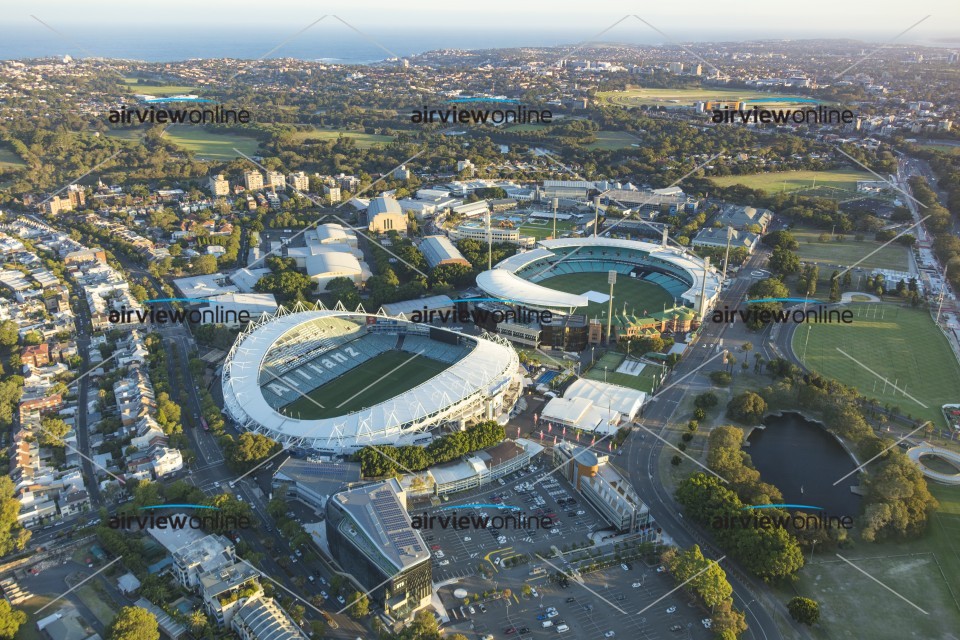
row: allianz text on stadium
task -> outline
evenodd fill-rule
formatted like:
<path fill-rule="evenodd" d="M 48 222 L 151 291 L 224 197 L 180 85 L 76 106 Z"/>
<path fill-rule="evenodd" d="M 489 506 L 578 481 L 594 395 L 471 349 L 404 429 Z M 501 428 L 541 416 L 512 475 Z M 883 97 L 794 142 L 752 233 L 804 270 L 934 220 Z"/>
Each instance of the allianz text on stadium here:
<path fill-rule="evenodd" d="M 413 444 L 422 442 L 422 432 L 445 423 L 457 427 L 485 420 L 495 420 L 510 412 L 521 391 L 522 381 L 517 353 L 499 335 L 477 337 L 381 315 L 307 308 L 301 304 L 289 311 L 283 308 L 274 316 L 267 316 L 241 333 L 225 361 L 222 374 L 225 412 L 243 429 L 261 433 L 289 446 L 300 446 L 330 453 L 351 452 L 370 444 Z"/>

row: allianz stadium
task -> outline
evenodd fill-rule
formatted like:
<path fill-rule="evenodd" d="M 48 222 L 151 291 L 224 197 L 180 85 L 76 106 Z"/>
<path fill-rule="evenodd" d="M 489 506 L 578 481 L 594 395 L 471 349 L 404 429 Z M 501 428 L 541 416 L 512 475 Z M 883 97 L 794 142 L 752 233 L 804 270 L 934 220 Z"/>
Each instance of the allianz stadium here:
<path fill-rule="evenodd" d="M 491 269 L 477 275 L 477 285 L 488 295 L 532 308 L 567 314 L 607 301 L 607 272 L 616 271 L 618 276 L 617 284 L 651 285 L 646 290 L 657 290 L 659 299 L 668 305 L 690 307 L 702 318 L 716 301 L 721 290 L 721 277 L 708 262 L 681 249 L 650 242 L 602 237 L 594 237 L 541 240 L 535 249 L 506 258 Z M 645 305 L 644 295 L 637 293 L 635 305 Z M 624 296 L 618 296 L 617 310 Z M 659 304 L 650 307 L 658 310 Z"/>
<path fill-rule="evenodd" d="M 299 304 L 290 311 L 281 308 L 275 316 L 265 316 L 240 334 L 223 364 L 222 381 L 225 411 L 241 428 L 271 437 L 287 446 L 297 446 L 329 453 L 348 453 L 370 444 L 419 444 L 424 440 L 423 432 L 442 425 L 461 427 L 480 421 L 500 419 L 512 409 L 521 391 L 522 380 L 517 354 L 502 337 L 486 335 L 477 337 L 381 315 L 306 307 Z"/>

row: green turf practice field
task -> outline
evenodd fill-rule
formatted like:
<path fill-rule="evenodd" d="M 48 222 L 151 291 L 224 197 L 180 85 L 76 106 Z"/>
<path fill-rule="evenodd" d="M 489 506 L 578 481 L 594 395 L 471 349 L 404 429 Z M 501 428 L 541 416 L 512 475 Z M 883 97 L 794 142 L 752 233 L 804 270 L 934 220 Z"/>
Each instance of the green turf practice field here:
<path fill-rule="evenodd" d="M 605 354 L 582 376 L 587 379 L 602 381 L 642 391 L 651 394 L 655 384 L 659 382 L 663 372 L 664 366 L 651 363 L 646 363 L 641 372 L 636 376 L 615 371 L 626 358 L 626 354 L 612 351 Z M 636 359 L 631 355 L 631 359 Z"/>
<path fill-rule="evenodd" d="M 368 149 L 375 146 L 388 144 L 394 140 L 393 136 L 369 134 L 357 131 L 318 129 L 311 131 L 299 131 L 290 133 L 294 140 L 301 141 L 309 140 L 336 141 L 341 135 L 355 140 L 358 148 L 364 149 Z"/>
<path fill-rule="evenodd" d="M 658 285 L 619 274 L 617 282 L 614 286 L 614 312 L 622 312 L 625 304 L 628 313 L 642 314 L 644 310 L 649 312 L 662 311 L 664 306 L 674 307 L 674 298 Z M 591 290 L 609 296 L 609 286 L 606 272 L 566 274 L 552 277 L 539 282 L 542 286 L 570 293 L 583 294 Z M 597 302 L 578 309 L 577 313 L 585 313 L 591 318 L 605 318 L 609 306 L 608 302 Z"/>
<path fill-rule="evenodd" d="M 137 94 L 151 95 L 161 97 L 175 95 L 196 93 L 197 88 L 192 86 L 178 85 L 138 84 L 136 78 L 124 78 L 124 82 L 132 93 Z"/>
<path fill-rule="evenodd" d="M 828 282 L 830 271 L 824 269 L 824 265 L 838 265 L 842 267 L 853 265 L 880 247 L 883 243 L 871 240 L 857 241 L 853 233 L 845 233 L 843 241 L 832 240 L 825 242 L 819 242 L 820 236 L 826 232 L 818 229 L 798 227 L 790 231 L 799 243 L 798 253 L 802 261 L 816 262 L 821 266 L 820 278 Z M 910 264 L 910 249 L 897 243 L 892 243 L 881 249 L 858 264 L 865 269 L 886 269 L 902 271 L 908 271 Z M 851 272 L 855 285 L 858 273 Z"/>
<path fill-rule="evenodd" d="M 741 89 L 726 89 L 705 87 L 703 88 L 676 89 L 656 88 L 631 88 L 624 91 L 606 91 L 598 92 L 596 96 L 598 101 L 610 104 L 629 107 L 645 105 L 692 105 L 700 101 L 729 101 L 762 98 L 777 102 L 781 105 L 789 105 L 789 99 L 797 97 L 789 94 L 771 94 Z"/>
<path fill-rule="evenodd" d="M 301 397 L 284 407 L 281 413 L 306 419 L 322 419 L 344 415 L 383 402 L 436 376 L 447 369 L 450 365 L 426 357 L 395 350 L 390 350 L 362 364 L 308 394 L 309 398 Z"/>
<path fill-rule="evenodd" d="M 527 219 L 527 221 L 520 225 L 518 229 L 523 236 L 529 236 L 534 237 L 539 240 L 549 237 L 553 234 L 553 219 Z M 563 237 L 565 233 L 577 228 L 574 223 L 558 220 L 556 221 L 557 237 Z"/>
<path fill-rule="evenodd" d="M 858 180 L 876 180 L 875 176 L 865 171 L 845 170 L 834 170 L 830 171 L 794 171 L 718 177 L 710 178 L 714 183 L 722 187 L 738 184 L 770 193 L 787 192 L 812 189 L 816 185 L 818 194 L 826 197 L 824 193 L 818 192 L 822 190 L 836 192 L 836 197 L 845 199 L 857 195 L 856 184 Z"/>
<path fill-rule="evenodd" d="M 939 406 L 956 401 L 960 398 L 960 367 L 946 339 L 935 325 L 928 311 L 899 306 L 889 303 L 857 303 L 846 306 L 854 312 L 853 323 L 815 324 L 798 327 L 793 338 L 793 351 L 807 366 L 821 374 L 858 388 L 864 395 L 899 408 L 915 418 L 931 420 L 939 427 L 946 426 Z M 839 348 L 923 404 L 926 408 L 899 392 L 840 352 Z"/>
<path fill-rule="evenodd" d="M 820 602 L 821 620 L 809 630 L 814 638 L 951 638 L 960 626 L 960 610 L 955 597 L 960 588 L 960 488 L 930 484 L 930 490 L 940 503 L 940 509 L 932 516 L 926 532 L 919 538 L 875 544 L 864 543 L 858 539 L 852 549 L 814 553 L 813 559 L 799 573 L 799 579 L 793 588 L 784 589 L 784 601 L 797 594 Z M 923 613 L 836 556 L 838 552 L 851 563 L 922 609 Z"/>
<path fill-rule="evenodd" d="M 631 145 L 640 143 L 640 139 L 634 135 L 627 132 L 617 131 L 600 131 L 596 133 L 597 141 L 586 145 L 586 148 L 590 150 L 602 150 L 607 151 L 625 149 L 631 148 Z"/>

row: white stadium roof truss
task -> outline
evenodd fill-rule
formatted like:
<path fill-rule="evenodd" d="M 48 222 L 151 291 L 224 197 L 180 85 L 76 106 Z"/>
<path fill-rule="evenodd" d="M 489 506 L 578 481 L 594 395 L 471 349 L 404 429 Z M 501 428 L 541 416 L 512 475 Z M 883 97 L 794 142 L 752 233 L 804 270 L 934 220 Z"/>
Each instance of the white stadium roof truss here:
<path fill-rule="evenodd" d="M 441 373 L 385 402 L 334 418 L 313 420 L 301 420 L 281 414 L 268 404 L 261 390 L 260 371 L 266 355 L 277 341 L 302 323 L 325 317 L 348 316 L 372 316 L 359 307 L 357 312 L 347 311 L 340 302 L 334 310 L 327 310 L 322 304 L 310 305 L 299 302 L 290 309 L 281 306 L 273 317 L 264 315 L 249 324 L 240 334 L 225 359 L 222 376 L 225 410 L 244 429 L 266 435 L 288 446 L 305 446 L 339 451 L 356 449 L 368 444 L 390 444 L 401 436 L 425 430 L 473 411 L 489 397 L 489 390 L 507 388 L 506 382 L 519 381 L 519 360 L 510 343 L 500 336 L 484 333 L 479 337 L 461 336 L 477 343 L 469 353 Z M 375 317 L 390 318 L 381 310 Z"/>

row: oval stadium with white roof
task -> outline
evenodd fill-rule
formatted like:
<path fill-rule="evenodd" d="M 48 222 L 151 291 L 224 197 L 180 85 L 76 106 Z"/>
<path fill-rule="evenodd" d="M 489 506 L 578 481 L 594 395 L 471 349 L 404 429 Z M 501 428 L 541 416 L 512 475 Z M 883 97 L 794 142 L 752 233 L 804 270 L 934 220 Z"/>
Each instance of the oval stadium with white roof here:
<path fill-rule="evenodd" d="M 267 316 L 241 333 L 224 362 L 222 377 L 225 411 L 241 428 L 269 436 L 287 446 L 297 446 L 332 453 L 347 453 L 371 444 L 413 444 L 423 438 L 422 432 L 441 425 L 464 426 L 480 421 L 499 419 L 510 411 L 520 394 L 522 381 L 517 354 L 502 337 L 486 335 L 478 337 L 380 315 L 299 307 L 289 311 L 283 308 L 274 316 Z"/>
<path fill-rule="evenodd" d="M 607 278 L 608 271 L 617 271 L 618 277 L 616 287 L 631 286 L 633 290 L 616 295 L 615 309 L 619 310 L 622 303 L 642 307 L 633 310 L 640 313 L 643 306 L 649 306 L 651 311 L 674 306 L 687 306 L 702 316 L 718 298 L 722 280 L 715 269 L 702 259 L 680 249 L 650 242 L 602 237 L 566 238 L 539 241 L 535 249 L 511 256 L 477 276 L 477 285 L 488 295 L 532 308 L 567 314 L 588 309 L 604 311 L 609 300 Z"/>

